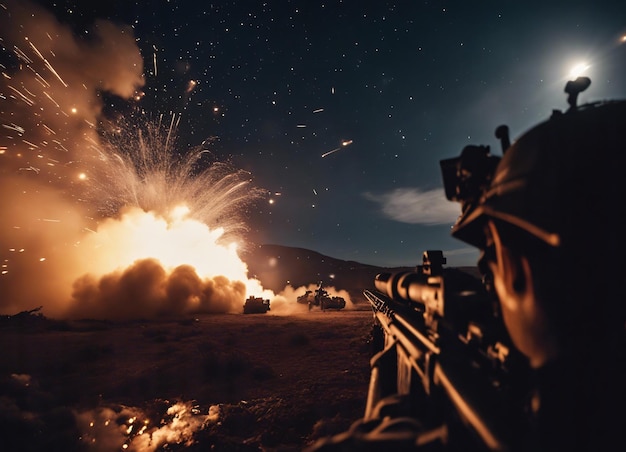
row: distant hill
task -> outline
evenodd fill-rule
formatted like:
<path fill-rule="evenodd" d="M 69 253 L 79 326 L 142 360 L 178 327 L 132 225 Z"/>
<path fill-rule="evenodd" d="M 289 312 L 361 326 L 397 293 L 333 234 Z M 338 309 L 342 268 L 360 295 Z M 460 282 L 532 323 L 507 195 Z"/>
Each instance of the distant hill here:
<path fill-rule="evenodd" d="M 367 302 L 362 294 L 364 289 L 373 289 L 375 276 L 379 273 L 387 272 L 414 271 L 416 267 L 381 267 L 364 264 L 354 261 L 346 261 L 323 255 L 317 252 L 307 249 L 277 245 L 268 244 L 255 247 L 242 254 L 242 258 L 248 265 L 249 277 L 258 279 L 264 287 L 278 293 L 288 284 L 295 288 L 312 284 L 317 284 L 320 280 L 327 286 L 333 286 L 338 290 L 346 290 L 354 303 Z M 467 268 L 468 272 L 476 274 L 473 268 Z"/>

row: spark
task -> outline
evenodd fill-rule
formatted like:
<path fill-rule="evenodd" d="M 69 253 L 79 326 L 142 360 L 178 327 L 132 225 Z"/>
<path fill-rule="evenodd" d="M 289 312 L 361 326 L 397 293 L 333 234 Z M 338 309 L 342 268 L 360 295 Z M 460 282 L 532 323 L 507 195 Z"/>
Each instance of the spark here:
<path fill-rule="evenodd" d="M 298 123 L 297 128 L 305 128 L 308 127 L 304 124 L 299 124 Z"/>
<path fill-rule="evenodd" d="M 332 149 L 332 150 L 325 153 L 320 156 L 323 158 L 336 152 L 342 149 L 339 146 L 338 148 Z"/>
<path fill-rule="evenodd" d="M 30 41 L 29 40 L 29 44 L 31 47 L 44 63 L 47 68 L 52 72 L 63 85 L 66 89 L 68 86 L 50 63 L 39 51 L 34 44 Z"/>
<path fill-rule="evenodd" d="M 61 107 L 57 102 L 57 101 L 52 98 L 52 96 L 45 91 L 43 92 L 44 96 L 46 96 L 57 108 L 61 108 Z"/>
<path fill-rule="evenodd" d="M 174 127 L 175 119 L 176 115 L 173 115 L 170 123 L 170 127 L 168 131 L 167 138 L 165 143 L 165 147 L 167 150 L 172 134 L 173 129 L 174 131 Z M 178 120 L 180 120 L 180 115 L 179 118 Z"/>
<path fill-rule="evenodd" d="M 344 147 L 346 147 L 352 144 L 353 142 L 353 140 L 344 140 L 341 142 L 341 146 L 333 149 L 332 150 L 325 153 L 320 156 L 323 158 L 336 152 L 340 150 Z"/>
<path fill-rule="evenodd" d="M 157 50 L 156 46 L 153 45 L 153 51 L 154 49 L 153 56 L 153 64 L 155 78 L 158 74 L 157 73 L 157 55 L 156 57 Z"/>
<path fill-rule="evenodd" d="M 25 167 L 19 168 L 19 171 L 32 171 L 36 173 L 37 174 L 39 174 L 40 171 L 41 170 L 32 166 L 28 166 L 30 167 Z"/>
<path fill-rule="evenodd" d="M 34 106 L 34 102 L 26 96 L 24 95 L 18 90 L 12 86 L 7 87 L 12 90 L 23 102 L 30 106 Z"/>
<path fill-rule="evenodd" d="M 12 130 L 13 130 L 19 133 L 20 134 L 24 134 L 25 130 L 24 128 L 15 124 L 11 123 L 12 124 L 4 124 L 1 126 L 7 129 Z"/>
<path fill-rule="evenodd" d="M 69 151 L 60 141 L 56 140 L 52 140 L 52 142 L 59 146 L 59 148 L 65 152 L 69 152 Z"/>
<path fill-rule="evenodd" d="M 14 47 L 14 52 L 17 57 L 22 61 L 29 65 L 33 63 L 33 60 L 28 57 L 19 47 L 15 46 Z"/>
<path fill-rule="evenodd" d="M 52 135 L 56 135 L 56 132 L 45 124 L 42 124 L 42 126 L 48 133 Z M 57 143 L 59 142 L 57 141 L 56 141 Z"/>
<path fill-rule="evenodd" d="M 38 148 L 40 147 L 35 144 L 31 142 L 26 140 L 22 140 L 23 142 L 31 147 L 31 149 Z"/>
<path fill-rule="evenodd" d="M 196 80 L 190 80 L 187 85 L 186 92 L 187 93 L 189 93 L 194 90 L 198 83 Z"/>
<path fill-rule="evenodd" d="M 314 109 L 313 113 L 319 113 L 324 111 L 324 108 L 319 108 L 315 110 Z"/>

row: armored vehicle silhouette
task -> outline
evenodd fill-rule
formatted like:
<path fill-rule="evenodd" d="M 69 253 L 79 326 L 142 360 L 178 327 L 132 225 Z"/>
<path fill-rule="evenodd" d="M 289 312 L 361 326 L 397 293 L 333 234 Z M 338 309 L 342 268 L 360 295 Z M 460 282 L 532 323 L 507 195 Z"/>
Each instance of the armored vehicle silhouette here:
<path fill-rule="evenodd" d="M 307 304 L 310 311 L 314 307 L 319 307 L 323 311 L 330 309 L 334 309 L 339 310 L 344 308 L 346 304 L 344 297 L 335 296 L 331 297 L 323 287 L 322 281 L 320 281 L 318 287 L 315 291 L 308 290 L 302 295 L 297 297 L 297 302 L 301 304 Z"/>
<path fill-rule="evenodd" d="M 264 299 L 261 297 L 250 296 L 244 303 L 243 310 L 244 314 L 249 314 L 258 313 L 263 314 L 267 313 L 270 309 L 270 299 Z"/>

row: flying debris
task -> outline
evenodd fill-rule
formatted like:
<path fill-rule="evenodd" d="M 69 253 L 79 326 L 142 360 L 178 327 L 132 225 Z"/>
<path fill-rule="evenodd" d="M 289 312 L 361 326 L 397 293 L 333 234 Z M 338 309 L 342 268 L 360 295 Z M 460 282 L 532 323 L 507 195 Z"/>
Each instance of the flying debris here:
<path fill-rule="evenodd" d="M 158 49 L 153 44 L 153 51 L 154 49 L 153 56 L 153 64 L 154 74 L 155 78 L 158 74 L 157 65 L 157 53 Z"/>
<path fill-rule="evenodd" d="M 198 83 L 196 80 L 190 80 L 189 82 L 188 80 L 187 86 L 185 92 L 188 93 L 189 93 L 194 90 Z"/>
<path fill-rule="evenodd" d="M 321 157 L 323 158 L 327 156 L 340 150 L 342 148 L 336 148 L 323 154 L 322 155 Z"/>
<path fill-rule="evenodd" d="M 341 142 L 341 146 L 333 149 L 332 150 L 325 153 L 320 156 L 323 158 L 340 150 L 344 147 L 346 147 L 352 144 L 353 142 L 353 140 L 344 140 Z"/>
<path fill-rule="evenodd" d="M 41 170 L 32 166 L 28 166 L 30 167 L 23 167 L 19 168 L 19 171 L 32 171 L 36 173 L 37 174 L 39 174 L 40 171 Z"/>

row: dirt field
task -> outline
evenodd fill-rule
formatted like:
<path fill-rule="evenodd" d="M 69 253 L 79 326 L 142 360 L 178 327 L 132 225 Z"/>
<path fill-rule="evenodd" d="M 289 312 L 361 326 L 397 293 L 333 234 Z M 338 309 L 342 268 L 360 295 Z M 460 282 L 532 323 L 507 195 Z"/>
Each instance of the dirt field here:
<path fill-rule="evenodd" d="M 23 322 L 7 322 L 0 326 L 0 400 L 1 450 L 123 450 L 250 450 L 283 451 L 300 450 L 318 437 L 343 431 L 364 412 L 369 376 L 371 310 L 358 311 L 313 311 L 290 316 L 226 314 L 192 318 L 181 321 L 87 322 L 56 322 L 32 315 Z"/>

